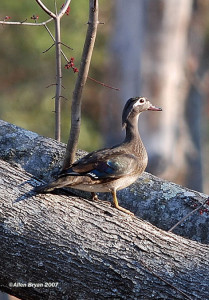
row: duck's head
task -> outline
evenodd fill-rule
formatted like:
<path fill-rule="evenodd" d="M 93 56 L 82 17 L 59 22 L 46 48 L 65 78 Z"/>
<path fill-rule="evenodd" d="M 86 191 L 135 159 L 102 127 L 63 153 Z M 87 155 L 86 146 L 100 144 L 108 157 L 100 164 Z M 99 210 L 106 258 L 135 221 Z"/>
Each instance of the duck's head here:
<path fill-rule="evenodd" d="M 127 124 L 127 121 L 132 119 L 138 115 L 142 112 L 147 110 L 158 111 L 162 111 L 162 109 L 160 108 L 158 108 L 151 104 L 149 100 L 145 97 L 141 97 L 143 96 L 140 97 L 130 98 L 126 103 L 123 110 L 122 119 L 122 124 L 123 128 L 125 128 Z"/>

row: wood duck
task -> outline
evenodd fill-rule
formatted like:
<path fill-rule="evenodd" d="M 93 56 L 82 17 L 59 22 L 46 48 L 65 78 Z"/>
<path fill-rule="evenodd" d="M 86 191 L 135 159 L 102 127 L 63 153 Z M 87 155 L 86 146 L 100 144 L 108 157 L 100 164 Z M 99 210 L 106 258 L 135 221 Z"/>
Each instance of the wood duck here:
<path fill-rule="evenodd" d="M 122 127 L 126 129 L 126 135 L 124 140 L 122 143 L 112 147 L 92 152 L 72 164 L 70 168 L 63 170 L 55 181 L 48 184 L 37 187 L 35 191 L 46 193 L 58 188 L 69 187 L 85 191 L 92 192 L 93 197 L 97 199 L 96 192 L 111 192 L 112 194 L 114 207 L 128 214 L 133 215 L 130 211 L 120 206 L 119 206 L 116 194 L 117 191 L 126 187 L 135 182 L 145 169 L 147 165 L 148 159 L 146 150 L 143 144 L 138 131 L 138 118 L 141 112 L 148 110 L 157 111 L 163 110 L 154 106 L 144 97 L 136 97 L 134 98 L 130 98 L 125 105 L 122 115 Z"/>

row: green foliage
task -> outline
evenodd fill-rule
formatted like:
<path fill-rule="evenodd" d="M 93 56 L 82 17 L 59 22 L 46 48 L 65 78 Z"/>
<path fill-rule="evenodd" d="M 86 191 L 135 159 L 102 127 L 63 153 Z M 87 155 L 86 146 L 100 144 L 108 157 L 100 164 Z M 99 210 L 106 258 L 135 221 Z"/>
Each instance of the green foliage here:
<path fill-rule="evenodd" d="M 0 118 L 28 129 L 50 137 L 54 137 L 54 104 L 55 86 L 50 84 L 55 83 L 55 48 L 53 47 L 44 54 L 42 52 L 50 47 L 54 43 L 44 27 L 38 26 L 25 26 L 1 25 L 0 30 L 1 43 L 0 50 L 0 97 L 1 101 L 0 108 Z M 87 28 L 86 24 L 88 21 L 88 1 L 84 0 L 72 0 L 70 14 L 63 17 L 61 22 L 62 28 L 61 34 L 63 43 L 73 48 L 73 51 L 63 46 L 62 48 L 68 58 L 75 57 L 75 65 L 79 67 L 80 60 Z M 39 15 L 38 23 L 50 18 L 43 12 L 35 1 L 20 0 L 14 1 L 1 0 L 0 7 L 0 19 L 3 20 L 7 16 L 11 17 L 10 21 L 24 21 L 27 17 L 27 22 L 33 22 L 30 17 L 34 15 Z M 82 127 L 79 145 L 82 148 L 89 151 L 101 146 L 101 141 L 98 122 L 98 116 L 90 112 L 92 103 L 88 105 L 88 111 L 83 111 Z M 67 138 L 69 134 L 71 97 L 74 87 L 77 74 L 75 74 L 70 70 L 64 70 L 65 60 L 63 59 L 63 89 L 63 96 L 68 100 L 62 99 L 62 141 L 67 143 Z M 91 68 L 91 76 L 94 77 L 101 72 L 101 65 L 103 64 L 105 31 L 99 34 L 93 56 L 94 58 Z M 97 90 L 102 88 L 99 86 L 95 86 L 92 92 L 92 85 L 87 83 L 83 97 L 85 102 L 93 94 L 97 94 Z M 54 1 L 46 0 L 44 4 L 54 11 Z M 54 25 L 52 21 L 48 26 L 54 35 Z M 107 6 L 104 0 L 100 2 L 100 8 Z M 57 1 L 57 8 L 59 9 L 64 1 Z"/>

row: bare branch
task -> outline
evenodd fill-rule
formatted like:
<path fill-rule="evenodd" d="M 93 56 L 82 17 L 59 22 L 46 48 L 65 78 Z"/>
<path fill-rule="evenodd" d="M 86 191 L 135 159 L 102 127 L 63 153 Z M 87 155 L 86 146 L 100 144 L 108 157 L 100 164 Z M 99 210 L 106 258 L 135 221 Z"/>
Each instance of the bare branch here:
<path fill-rule="evenodd" d="M 71 50 L 73 50 L 73 48 L 71 48 L 71 47 L 67 45 L 62 42 L 60 42 L 61 44 L 62 45 L 67 48 Z"/>
<path fill-rule="evenodd" d="M 89 0 L 89 23 L 82 55 L 81 62 L 76 83 L 73 95 L 71 110 L 71 129 L 66 151 L 65 157 L 63 165 L 63 169 L 68 168 L 75 159 L 75 155 L 80 131 L 81 117 L 81 99 L 83 88 L 86 82 L 90 65 L 93 50 L 96 37 L 98 22 L 98 0 Z"/>
<path fill-rule="evenodd" d="M 118 91 L 121 89 L 114 87 L 113 87 L 104 83 L 101 82 L 89 76 L 88 77 L 89 79 L 105 87 Z"/>
<path fill-rule="evenodd" d="M 168 232 L 172 232 L 175 228 L 183 222 L 190 216 L 197 211 L 204 207 L 205 204 L 208 203 L 209 199 L 209 196 L 203 203 L 193 210 L 187 214 L 181 219 L 173 226 L 168 230 Z"/>
<path fill-rule="evenodd" d="M 60 98 L 63 98 L 65 100 L 69 100 L 67 98 L 61 95 Z"/>
<path fill-rule="evenodd" d="M 56 15 L 43 4 L 41 0 L 36 0 L 36 1 L 41 8 L 50 16 L 54 19 L 56 18 Z"/>
<path fill-rule="evenodd" d="M 55 10 L 56 16 L 57 14 L 57 0 L 54 0 L 54 4 Z"/>
<path fill-rule="evenodd" d="M 46 53 L 47 52 L 54 46 L 55 46 L 55 43 L 53 44 L 48 48 L 41 53 Z"/>
<path fill-rule="evenodd" d="M 51 32 L 46 24 L 44 24 L 44 26 L 47 31 L 51 37 L 54 42 L 55 42 L 55 39 Z"/>
<path fill-rule="evenodd" d="M 55 139 L 59 141 L 60 141 L 61 137 L 61 104 L 60 100 L 61 92 L 62 74 L 61 65 L 61 56 L 60 31 L 60 18 L 57 17 L 55 20 L 55 37 L 56 43 L 55 41 L 56 53 L 56 84 L 57 82 L 56 88 L 55 107 Z"/>
<path fill-rule="evenodd" d="M 39 23 L 35 23 L 22 21 L 18 22 L 14 22 L 0 21 L 0 24 L 5 25 L 20 25 L 35 26 L 45 26 L 45 25 L 53 20 L 53 18 L 50 18 L 49 20 Z"/>
<path fill-rule="evenodd" d="M 56 83 L 53 83 L 45 87 L 48 88 L 49 88 L 49 87 L 57 85 Z M 65 89 L 65 88 L 62 84 L 62 88 Z"/>
<path fill-rule="evenodd" d="M 25 23 L 27 21 L 27 17 L 25 20 L 21 21 L 21 24 Z"/>

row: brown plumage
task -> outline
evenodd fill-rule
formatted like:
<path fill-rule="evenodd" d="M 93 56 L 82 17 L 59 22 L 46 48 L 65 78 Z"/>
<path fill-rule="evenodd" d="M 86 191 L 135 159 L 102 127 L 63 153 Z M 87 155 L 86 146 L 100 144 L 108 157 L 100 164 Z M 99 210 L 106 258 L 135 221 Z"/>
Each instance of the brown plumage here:
<path fill-rule="evenodd" d="M 58 176 L 57 180 L 48 184 L 36 188 L 36 192 L 49 192 L 57 188 L 69 187 L 94 193 L 99 192 L 112 192 L 114 206 L 118 209 L 132 215 L 131 212 L 119 206 L 116 194 L 116 191 L 125 188 L 134 182 L 142 173 L 146 168 L 148 159 L 146 150 L 143 144 L 138 131 L 138 118 L 141 112 L 148 110 L 161 111 L 161 109 L 155 107 L 144 97 L 136 97 L 128 100 L 123 110 L 122 119 L 122 125 L 126 130 L 126 135 L 124 141 L 120 144 L 113 147 L 92 152 L 74 163 L 71 167 L 61 172 Z"/>

